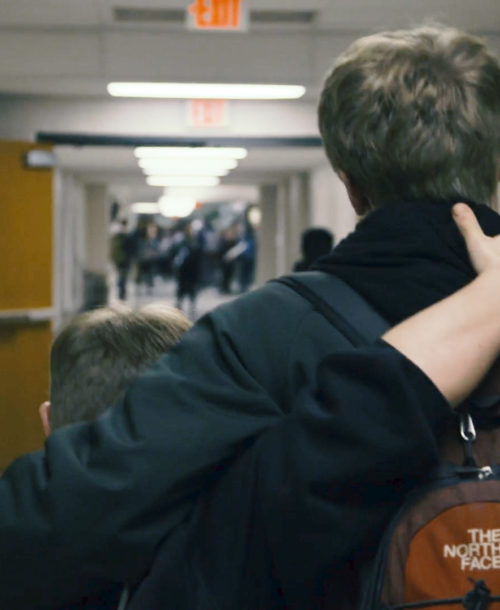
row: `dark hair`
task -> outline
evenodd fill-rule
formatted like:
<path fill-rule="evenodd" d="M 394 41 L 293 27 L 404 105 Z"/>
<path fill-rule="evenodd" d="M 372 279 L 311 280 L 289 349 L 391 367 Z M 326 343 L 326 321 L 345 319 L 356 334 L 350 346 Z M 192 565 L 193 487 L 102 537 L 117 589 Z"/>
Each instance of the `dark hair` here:
<path fill-rule="evenodd" d="M 308 260 L 313 261 L 324 254 L 328 254 L 333 247 L 334 239 L 332 232 L 330 230 L 323 228 L 308 228 L 302 234 L 301 243 L 301 247 L 304 258 Z"/>
<path fill-rule="evenodd" d="M 315 261 L 322 256 L 328 254 L 334 246 L 334 236 L 331 231 L 325 228 L 317 227 L 313 227 L 303 231 L 301 237 L 301 245 L 302 259 L 295 263 L 293 269 L 296 272 L 307 271 Z"/>
<path fill-rule="evenodd" d="M 124 306 L 102 308 L 76 316 L 59 334 L 52 345 L 50 363 L 50 388 L 51 400 L 50 421 L 52 429 L 78 421 L 92 420 L 122 399 L 129 385 L 138 374 L 176 344 L 191 325 L 190 321 L 178 310 L 165 305 L 150 305 L 136 311 Z"/>

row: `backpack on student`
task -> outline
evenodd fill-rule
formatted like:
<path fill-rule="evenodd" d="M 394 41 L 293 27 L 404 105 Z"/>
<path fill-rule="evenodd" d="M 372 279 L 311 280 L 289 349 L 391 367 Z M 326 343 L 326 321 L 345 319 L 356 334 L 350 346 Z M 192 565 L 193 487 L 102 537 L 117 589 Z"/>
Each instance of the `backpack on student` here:
<path fill-rule="evenodd" d="M 126 264 L 129 262 L 128 244 L 127 245 L 128 237 L 125 233 L 118 233 L 112 236 L 110 246 L 110 257 L 113 263 L 118 266 Z"/>
<path fill-rule="evenodd" d="M 425 483 L 408 495 L 402 507 L 394 517 L 384 533 L 374 562 L 363 578 L 359 610 L 399 610 L 427 608 L 478 610 L 500 609 L 500 386 L 498 390 L 491 393 L 483 385 L 483 392 L 477 392 L 456 412 L 456 423 L 440 441 L 441 461 L 435 471 L 429 474 Z M 336 277 L 320 272 L 295 273 L 275 280 L 290 287 L 309 301 L 356 346 L 369 344 L 382 334 L 389 326 L 361 296 Z"/>

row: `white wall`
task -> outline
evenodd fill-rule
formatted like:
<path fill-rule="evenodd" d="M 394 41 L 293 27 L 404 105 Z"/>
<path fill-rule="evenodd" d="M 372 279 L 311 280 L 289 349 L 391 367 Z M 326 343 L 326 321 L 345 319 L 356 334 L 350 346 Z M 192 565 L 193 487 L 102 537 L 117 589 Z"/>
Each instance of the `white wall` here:
<path fill-rule="evenodd" d="M 329 228 L 335 235 L 336 244 L 354 229 L 357 217 L 351 205 L 343 184 L 328 164 L 311 171 L 310 180 L 310 225 Z"/>
<path fill-rule="evenodd" d="M 306 173 L 292 174 L 288 181 L 288 212 L 287 235 L 287 269 L 291 271 L 295 263 L 302 257 L 300 245 L 302 232 L 309 226 L 310 210 L 310 201 L 309 203 L 310 191 L 308 177 Z"/>
<path fill-rule="evenodd" d="M 85 263 L 86 250 L 85 219 L 85 196 L 83 184 L 66 172 L 56 171 L 54 175 L 54 211 L 55 233 L 54 280 L 54 305 L 55 313 L 54 328 L 56 332 L 62 321 L 73 314 L 82 306 L 84 297 L 83 274 Z"/>
<path fill-rule="evenodd" d="M 260 190 L 260 199 L 259 204 L 262 216 L 261 222 L 257 234 L 258 250 L 257 255 L 256 284 L 260 285 L 272 278 L 278 275 L 277 263 L 278 257 L 277 253 L 278 247 L 278 186 L 275 184 L 268 184 L 262 186 Z"/>
<path fill-rule="evenodd" d="M 106 276 L 109 268 L 109 219 L 110 203 L 108 195 L 108 190 L 106 184 L 88 184 L 85 186 L 86 206 L 86 270 L 101 275 Z"/>

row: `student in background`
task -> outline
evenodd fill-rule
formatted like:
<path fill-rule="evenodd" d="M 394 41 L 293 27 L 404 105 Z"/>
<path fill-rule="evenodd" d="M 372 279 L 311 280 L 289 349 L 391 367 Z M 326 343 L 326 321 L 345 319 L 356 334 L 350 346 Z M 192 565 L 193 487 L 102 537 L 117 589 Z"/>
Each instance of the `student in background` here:
<path fill-rule="evenodd" d="M 332 250 L 334 243 L 334 237 L 331 231 L 325 228 L 309 228 L 302 233 L 301 240 L 301 247 L 302 259 L 296 262 L 293 269 L 296 272 L 308 270 L 317 259 L 327 254 Z"/>
<path fill-rule="evenodd" d="M 112 261 L 115 266 L 118 277 L 117 279 L 118 295 L 120 300 L 126 300 L 126 289 L 129 272 L 132 264 L 134 255 L 133 246 L 133 241 L 132 236 L 127 232 L 128 223 L 126 219 L 122 219 L 120 223 L 118 231 L 111 237 L 110 256 Z"/>
<path fill-rule="evenodd" d="M 136 281 L 138 286 L 145 284 L 147 294 L 152 296 L 155 276 L 158 270 L 158 262 L 161 258 L 159 230 L 157 225 L 153 222 L 148 222 L 141 231 L 141 235 L 138 241 L 137 270 L 137 279 Z"/>
<path fill-rule="evenodd" d="M 202 249 L 197 235 L 191 223 L 185 227 L 183 240 L 179 245 L 175 256 L 173 260 L 173 267 L 175 276 L 177 281 L 176 302 L 176 307 L 182 310 L 184 300 L 187 296 L 190 302 L 190 307 L 189 311 L 191 319 L 196 319 L 196 302 L 197 296 L 200 286 L 200 275 L 202 255 Z"/>

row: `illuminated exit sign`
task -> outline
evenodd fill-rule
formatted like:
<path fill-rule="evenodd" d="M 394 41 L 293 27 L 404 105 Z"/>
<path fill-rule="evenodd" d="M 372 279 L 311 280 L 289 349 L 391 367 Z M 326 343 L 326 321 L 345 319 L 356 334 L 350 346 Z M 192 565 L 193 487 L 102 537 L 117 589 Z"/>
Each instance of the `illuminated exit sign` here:
<path fill-rule="evenodd" d="M 217 30 L 242 31 L 247 29 L 248 25 L 248 0 L 195 0 L 188 6 L 187 13 L 187 24 L 189 29 L 202 30 Z"/>
<path fill-rule="evenodd" d="M 195 128 L 216 127 L 225 127 L 229 125 L 228 114 L 228 105 L 226 100 L 211 100 L 196 99 L 188 101 L 188 125 Z"/>

